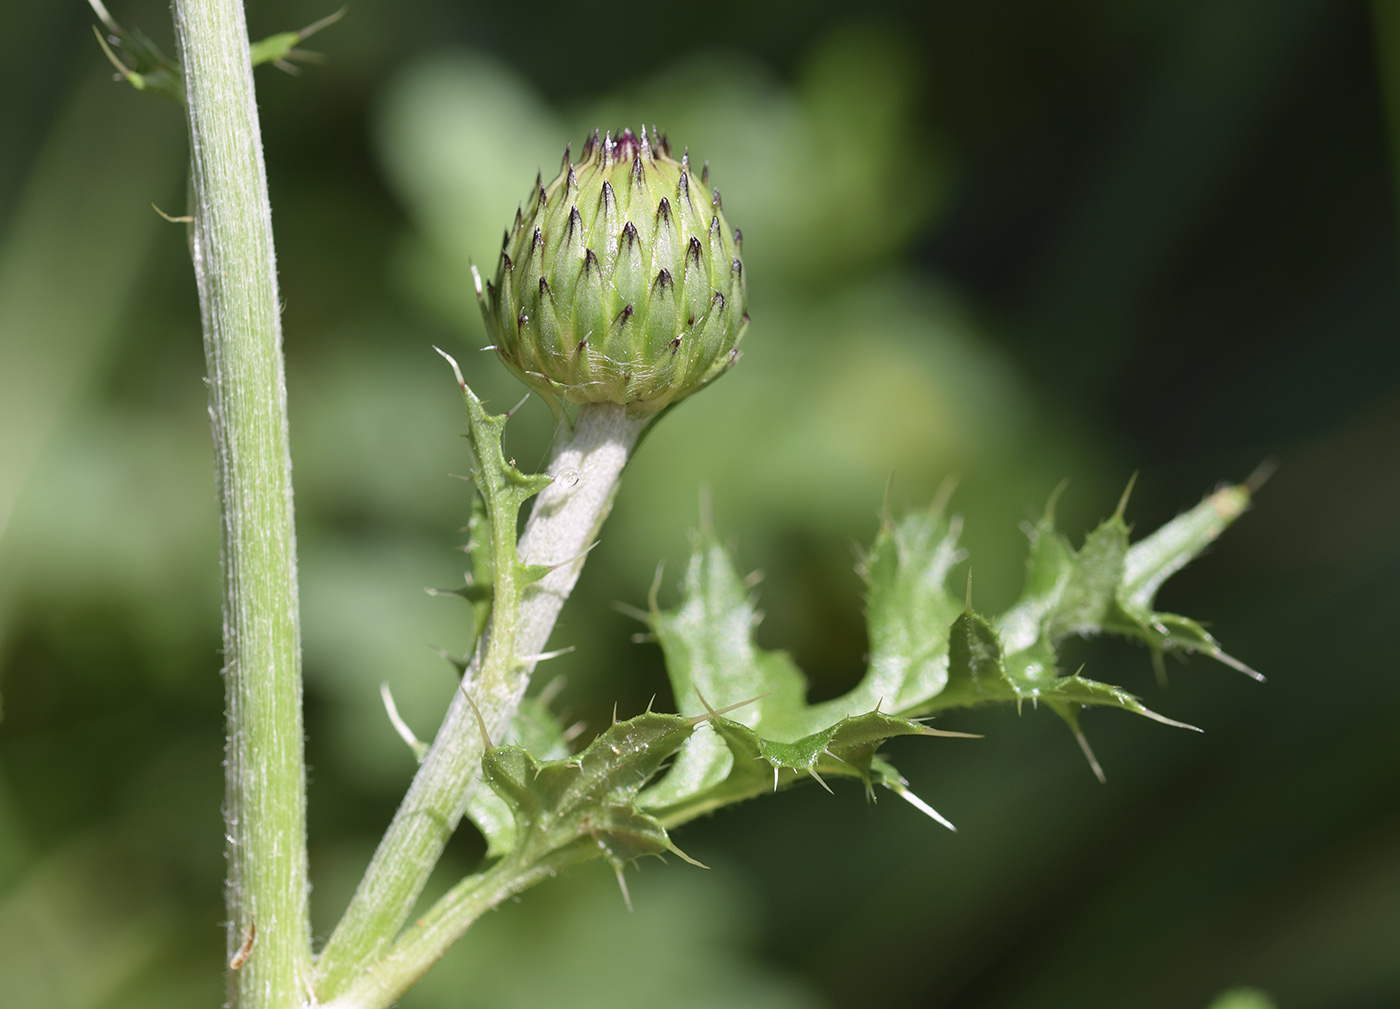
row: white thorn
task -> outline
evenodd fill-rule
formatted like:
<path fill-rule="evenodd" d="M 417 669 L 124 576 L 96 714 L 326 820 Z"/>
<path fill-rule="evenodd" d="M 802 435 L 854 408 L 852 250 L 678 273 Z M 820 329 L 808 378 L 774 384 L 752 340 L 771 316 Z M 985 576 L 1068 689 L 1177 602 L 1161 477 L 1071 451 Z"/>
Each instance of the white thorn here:
<path fill-rule="evenodd" d="M 1217 649 L 1210 653 L 1216 660 L 1260 682 L 1265 682 L 1265 676 L 1239 660 L 1219 649 Z"/>
<path fill-rule="evenodd" d="M 467 387 L 459 366 L 455 359 L 440 348 L 434 346 L 434 350 L 448 362 L 452 368 L 455 376 L 461 388 L 466 389 Z"/>
<path fill-rule="evenodd" d="M 427 749 L 427 745 L 418 739 L 401 716 L 394 701 L 388 682 L 383 682 L 380 689 L 381 697 L 389 719 L 396 732 L 411 749 L 420 763 Z"/>
<path fill-rule="evenodd" d="M 630 894 L 621 867 L 614 865 L 615 875 L 623 897 L 624 902 L 630 914 L 633 910 L 633 906 L 630 898 Z"/>
<path fill-rule="evenodd" d="M 884 781 L 885 785 L 910 804 L 951 831 L 956 832 L 957 828 L 953 824 L 901 783 L 893 781 Z"/>
<path fill-rule="evenodd" d="M 1101 784 L 1106 784 L 1106 777 L 1089 744 L 1082 730 L 1075 730 L 1075 736 L 1090 765 L 1092 771 Z"/>
<path fill-rule="evenodd" d="M 573 652 L 576 646 L 571 645 L 566 647 L 551 651 L 522 656 L 518 656 L 518 661 L 523 664 L 535 664 Z"/>

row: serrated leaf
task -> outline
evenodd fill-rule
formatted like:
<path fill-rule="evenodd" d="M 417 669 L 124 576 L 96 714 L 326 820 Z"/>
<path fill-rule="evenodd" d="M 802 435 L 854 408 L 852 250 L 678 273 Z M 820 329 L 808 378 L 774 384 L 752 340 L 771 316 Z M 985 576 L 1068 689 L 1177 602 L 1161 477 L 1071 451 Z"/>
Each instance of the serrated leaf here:
<path fill-rule="evenodd" d="M 683 712 L 700 716 L 715 706 L 739 705 L 732 718 L 714 717 L 711 731 L 698 732 L 684 745 L 666 777 L 642 795 L 640 804 L 670 826 L 711 810 L 808 777 L 822 781 L 827 774 L 871 781 L 870 762 L 880 743 L 895 736 L 930 734 L 924 725 L 880 711 L 882 686 L 902 687 L 883 665 L 845 697 L 815 705 L 805 703 L 805 678 L 785 653 L 760 650 L 751 638 L 756 615 L 748 589 L 711 529 L 697 535 L 679 608 L 663 612 L 653 604 L 650 625 L 663 650 L 674 693 Z M 936 520 L 904 530 L 886 529 L 866 563 L 881 578 L 875 591 L 896 594 L 918 612 L 941 612 L 948 605 L 933 582 L 898 578 L 896 555 L 930 553 L 935 568 L 951 566 L 957 560 L 949 529 Z M 946 672 L 946 628 L 930 637 L 916 619 L 900 618 L 886 627 L 888 642 L 917 642 L 916 659 L 898 663 L 910 683 L 940 682 L 944 673 L 922 661 L 941 659 Z M 898 644 L 889 643 L 886 653 L 896 657 Z"/>
<path fill-rule="evenodd" d="M 699 732 L 686 743 L 666 777 L 642 796 L 642 804 L 669 825 L 807 775 L 853 775 L 870 784 L 873 754 L 885 738 L 925 731 L 904 717 L 991 702 L 1044 703 L 1068 723 L 1100 775 L 1079 726 L 1079 710 L 1090 705 L 1116 708 L 1176 726 L 1192 728 L 1151 711 L 1126 689 L 1078 675 L 1060 675 L 1055 645 L 1070 634 L 1114 633 L 1143 640 L 1156 649 L 1204 650 L 1233 663 L 1198 623 L 1151 609 L 1159 585 L 1218 536 L 1247 504 L 1248 491 L 1238 487 L 1220 491 L 1146 540 L 1132 546 L 1122 508 L 1091 533 L 1078 551 L 1055 528 L 1052 507 L 1033 528 L 1025 589 L 1016 604 L 994 623 L 974 612 L 947 587 L 951 572 L 964 555 L 957 547 L 958 525 L 933 509 L 883 524 L 864 565 L 870 645 L 869 669 L 856 688 L 841 697 L 812 706 L 805 702 L 805 679 L 785 653 L 760 650 L 751 637 L 756 612 L 748 589 L 711 529 L 697 536 L 678 608 L 662 611 L 653 602 L 651 623 L 682 711 L 699 714 L 704 707 L 754 699 L 730 719 L 714 719 L 713 731 Z M 846 732 L 867 734 L 864 751 L 842 752 Z M 888 785 L 898 774 L 892 770 L 875 778 Z"/>
<path fill-rule="evenodd" d="M 617 869 L 639 856 L 675 850 L 659 820 L 636 809 L 636 796 L 663 763 L 692 735 L 697 720 L 681 716 L 650 712 L 611 726 L 578 755 L 566 759 L 538 760 L 521 746 L 500 746 L 489 749 L 482 761 L 485 780 L 511 811 L 516 835 L 509 851 L 524 863 L 534 863 L 571 848 L 580 859 L 600 854 Z"/>
<path fill-rule="evenodd" d="M 568 759 L 570 751 L 563 728 L 539 697 L 526 697 L 512 719 L 502 744 L 521 748 L 538 760 L 550 761 Z M 491 789 L 475 791 L 470 798 L 466 814 L 478 828 L 487 842 L 487 857 L 499 857 L 514 848 L 516 838 L 515 818 L 509 805 Z"/>

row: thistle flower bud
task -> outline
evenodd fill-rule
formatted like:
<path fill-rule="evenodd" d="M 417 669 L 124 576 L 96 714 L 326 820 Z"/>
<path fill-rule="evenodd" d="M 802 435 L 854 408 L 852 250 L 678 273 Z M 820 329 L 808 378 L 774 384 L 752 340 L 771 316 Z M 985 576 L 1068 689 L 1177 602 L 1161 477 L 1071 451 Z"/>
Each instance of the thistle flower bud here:
<path fill-rule="evenodd" d="M 501 358 L 516 375 L 551 402 L 620 404 L 636 417 L 647 417 L 711 382 L 734 363 L 748 319 L 739 234 L 725 222 L 718 189 L 711 196 L 691 173 L 688 155 L 673 161 L 666 138 L 643 127 L 640 138 L 627 129 L 617 136 L 592 134 L 576 163 L 566 147 L 560 175 L 546 186 L 538 176 L 525 206 L 506 235 L 494 281 L 475 281 L 487 329 Z"/>

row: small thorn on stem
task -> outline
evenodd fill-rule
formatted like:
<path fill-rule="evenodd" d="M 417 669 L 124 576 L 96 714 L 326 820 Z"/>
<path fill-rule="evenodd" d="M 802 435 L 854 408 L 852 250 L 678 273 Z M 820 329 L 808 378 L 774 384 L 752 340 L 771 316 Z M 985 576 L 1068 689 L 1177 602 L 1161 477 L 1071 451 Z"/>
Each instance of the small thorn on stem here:
<path fill-rule="evenodd" d="M 398 711 L 389 686 L 387 682 L 383 682 L 380 689 L 382 701 L 392 726 L 400 737 L 408 746 L 421 764 L 429 746 L 417 738 Z"/>
<path fill-rule="evenodd" d="M 253 950 L 256 940 L 257 932 L 255 919 L 250 918 L 248 927 L 244 934 L 241 945 L 229 962 L 230 970 L 238 970 L 246 964 Z"/>
<path fill-rule="evenodd" d="M 522 664 L 527 664 L 532 665 L 571 653 L 577 648 L 573 644 L 562 648 L 550 651 L 521 656 L 518 657 L 518 661 Z"/>
<path fill-rule="evenodd" d="M 824 789 L 830 794 L 835 795 L 832 790 L 818 773 L 814 767 L 809 767 L 806 772 Z"/>
<path fill-rule="evenodd" d="M 491 739 L 483 717 L 477 705 L 466 688 L 465 681 L 458 686 L 463 695 L 467 700 L 473 711 L 486 750 L 494 749 L 494 745 Z"/>
<path fill-rule="evenodd" d="M 151 205 L 158 215 L 168 222 L 173 223 L 184 223 L 186 224 L 194 222 L 194 217 L 190 215 L 174 216 L 168 214 L 152 202 Z"/>

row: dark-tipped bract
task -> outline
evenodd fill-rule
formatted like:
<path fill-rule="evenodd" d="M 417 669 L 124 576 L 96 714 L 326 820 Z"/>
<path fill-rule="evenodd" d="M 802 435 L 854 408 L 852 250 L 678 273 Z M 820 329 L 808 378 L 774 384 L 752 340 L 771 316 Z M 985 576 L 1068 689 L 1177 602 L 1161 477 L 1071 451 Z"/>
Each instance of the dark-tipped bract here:
<path fill-rule="evenodd" d="M 503 360 L 516 375 L 551 402 L 620 404 L 635 416 L 649 416 L 711 382 L 734 363 L 747 322 L 746 284 L 736 232 L 725 221 L 717 191 L 711 199 L 692 180 L 688 154 L 675 161 L 664 136 L 644 127 L 638 137 L 629 130 L 588 138 L 577 163 L 566 148 L 560 174 L 546 186 L 537 177 L 528 201 L 506 235 L 494 281 L 476 285 L 488 331 Z"/>

